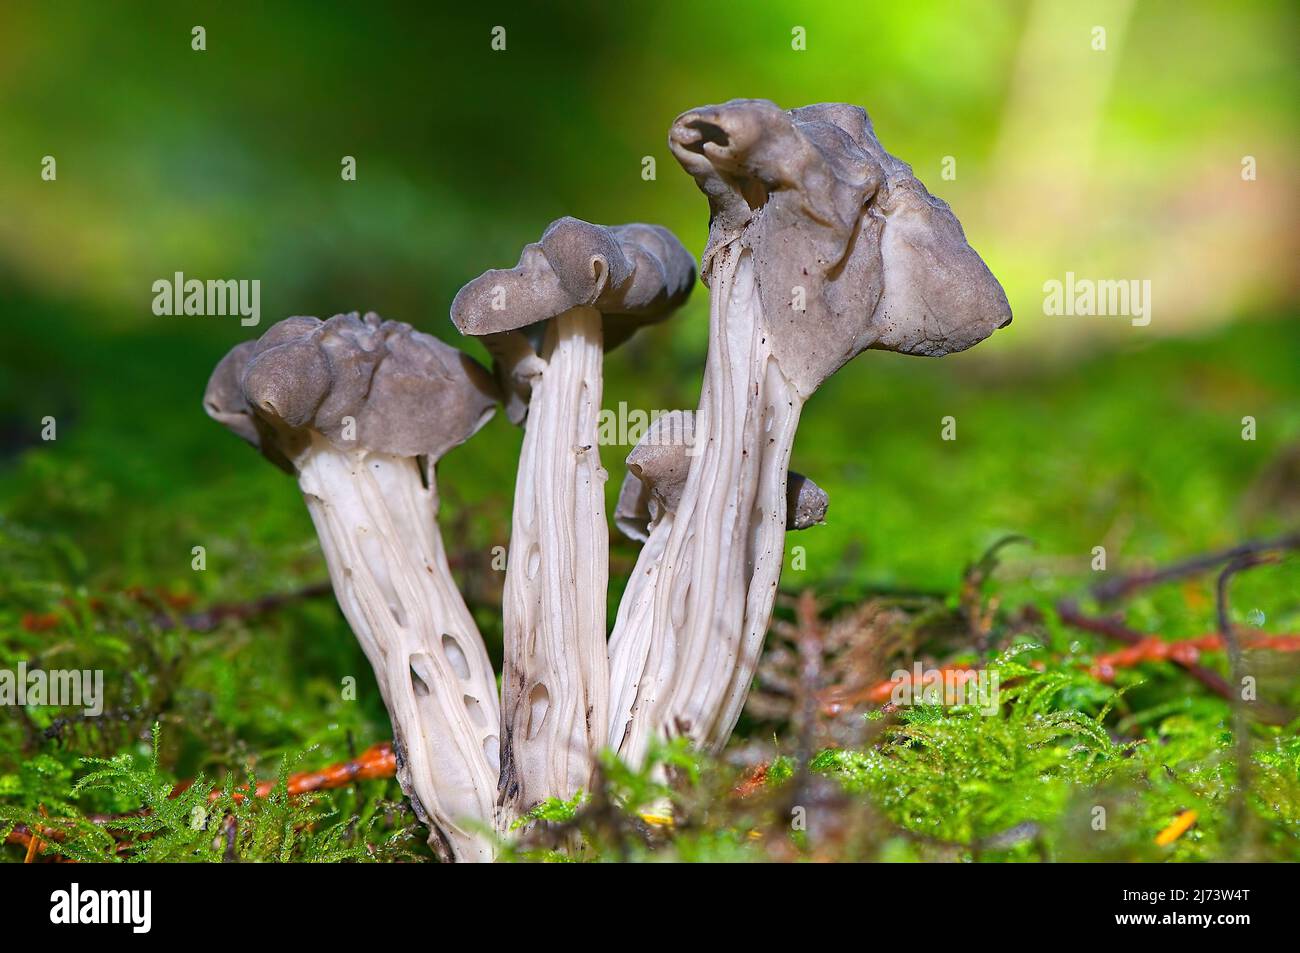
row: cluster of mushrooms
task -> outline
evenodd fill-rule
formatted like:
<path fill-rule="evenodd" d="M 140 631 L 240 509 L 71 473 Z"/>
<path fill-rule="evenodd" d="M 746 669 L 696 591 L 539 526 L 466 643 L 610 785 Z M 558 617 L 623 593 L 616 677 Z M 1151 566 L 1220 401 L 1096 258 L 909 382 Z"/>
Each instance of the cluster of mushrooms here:
<path fill-rule="evenodd" d="M 371 314 L 288 318 L 232 350 L 213 371 L 204 399 L 207 412 L 297 478 L 324 552 L 337 601 L 372 666 L 392 721 L 400 783 L 443 859 L 487 861 L 515 820 L 545 798 L 570 798 L 590 785 L 598 752 L 608 748 L 636 767 L 655 738 L 684 735 L 706 752 L 723 748 L 740 714 L 759 658 L 782 568 L 785 531 L 823 521 L 827 495 L 787 468 L 803 405 L 831 374 L 868 347 L 936 357 L 972 346 L 1012 320 L 1002 287 L 969 245 L 952 211 L 880 145 L 863 108 L 829 103 L 786 111 L 765 100 L 736 100 L 685 112 L 672 124 L 670 150 L 708 198 L 711 224 L 699 274 L 710 291 L 709 345 L 698 410 L 659 416 L 629 457 L 614 517 L 618 529 L 644 544 L 607 638 L 608 526 L 597 430 L 604 352 L 683 305 L 695 281 L 694 259 L 666 228 L 641 224 L 601 227 L 569 217 L 553 222 L 512 269 L 490 270 L 461 289 L 450 308 L 457 329 L 481 340 L 494 360 L 492 372 L 439 339 Z M 486 424 L 499 402 L 523 430 L 503 598 L 504 661 L 500 691 L 480 633 L 454 582 L 438 526 L 437 460 Z"/>

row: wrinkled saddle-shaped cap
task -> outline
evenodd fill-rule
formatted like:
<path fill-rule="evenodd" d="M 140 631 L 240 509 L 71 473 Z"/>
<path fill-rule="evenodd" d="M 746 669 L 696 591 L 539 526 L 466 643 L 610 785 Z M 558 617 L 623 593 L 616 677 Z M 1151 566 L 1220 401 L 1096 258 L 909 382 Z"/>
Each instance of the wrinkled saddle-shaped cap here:
<path fill-rule="evenodd" d="M 490 270 L 465 285 L 457 294 L 451 308 L 451 320 L 462 333 L 483 338 L 494 358 L 507 395 L 507 412 L 516 424 L 524 418 L 529 392 L 529 360 L 537 355 L 543 323 L 577 307 L 588 306 L 603 314 L 603 341 L 607 350 L 623 342 L 640 326 L 662 320 L 684 303 L 694 284 L 694 260 L 672 233 L 661 225 L 633 224 L 604 227 L 566 216 L 547 227 L 540 241 L 526 246 L 515 268 Z"/>
<path fill-rule="evenodd" d="M 292 459 L 308 442 L 312 430 L 342 449 L 362 449 L 401 456 L 424 456 L 434 461 L 477 431 L 493 414 L 498 396 L 490 373 L 466 354 L 404 323 L 382 320 L 378 315 L 350 313 L 322 321 L 313 317 L 291 317 L 273 325 L 259 340 L 240 343 L 222 359 L 210 378 L 203 402 L 209 415 L 261 450 L 271 461 L 292 472 Z"/>
<path fill-rule="evenodd" d="M 678 117 L 669 136 L 672 152 L 708 198 L 711 208 L 710 240 L 704 256 L 706 281 L 716 255 L 752 255 L 766 329 L 783 371 L 806 399 L 828 376 L 867 347 L 932 357 L 964 350 L 1011 321 L 1010 309 L 1000 284 L 970 245 L 948 204 L 930 194 L 906 164 L 884 151 L 864 109 L 844 104 L 822 104 L 786 111 L 766 100 L 735 100 L 691 110 Z M 805 311 L 792 306 L 801 287 Z"/>
<path fill-rule="evenodd" d="M 682 495 L 692 458 L 690 451 L 694 441 L 694 417 L 690 412 L 672 411 L 655 418 L 627 458 L 627 470 L 614 512 L 615 524 L 626 537 L 643 542 L 647 539 L 651 525 L 661 519 L 664 513 L 675 512 Z M 829 502 L 826 492 L 804 476 L 790 470 L 787 479 L 787 528 L 799 530 L 824 522 Z"/>

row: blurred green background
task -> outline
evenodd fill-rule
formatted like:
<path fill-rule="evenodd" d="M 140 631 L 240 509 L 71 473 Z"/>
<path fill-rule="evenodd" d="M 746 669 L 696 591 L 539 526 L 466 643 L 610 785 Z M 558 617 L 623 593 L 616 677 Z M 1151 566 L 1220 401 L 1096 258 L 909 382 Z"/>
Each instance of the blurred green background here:
<path fill-rule="evenodd" d="M 807 407 L 793 458 L 832 496 L 829 523 L 790 541 L 807 547 L 806 569 L 788 571 L 783 584 L 845 594 L 890 588 L 952 591 L 965 565 L 1006 532 L 1035 540 L 1003 569 L 1008 593 L 1052 595 L 1088 584 L 1091 548 L 1106 545 L 1112 567 L 1168 558 L 1296 524 L 1300 501 L 1300 332 L 1296 320 L 1297 6 L 1280 2 L 804 2 L 785 4 L 630 3 L 413 5 L 21 3 L 0 5 L 0 572 L 6 625 L 65 596 L 145 586 L 217 603 L 290 588 L 325 575 L 295 484 L 203 415 L 200 399 L 209 371 L 230 346 L 288 315 L 373 310 L 453 341 L 447 307 L 459 286 L 488 267 L 508 266 L 554 217 L 665 223 L 698 255 L 707 233 L 707 204 L 666 150 L 666 130 L 679 111 L 735 97 L 767 97 L 784 106 L 839 100 L 867 107 L 881 141 L 954 209 L 1012 301 L 1016 323 L 973 351 L 938 361 L 869 352 L 836 375 Z M 501 415 L 440 467 L 449 547 L 470 568 L 505 541 L 519 434 Z M 684 312 L 609 356 L 605 405 L 665 410 L 695 405 L 703 363 L 708 299 L 700 287 Z M 233 317 L 155 317 L 151 284 L 180 270 L 188 277 L 260 279 L 262 326 L 249 330 Z M 1044 315 L 1043 283 L 1066 276 L 1152 281 L 1152 321 Z M 1281 567 L 1242 580 L 1242 608 L 1295 621 L 1297 574 Z M 321 608 L 295 636 L 293 664 L 311 660 L 312 639 L 348 639 L 341 618 Z M 1173 635 L 1206 630 L 1209 617 L 1168 611 L 1147 620 Z M 491 642 L 499 575 L 469 592 Z M 603 448 L 614 491 L 627 447 Z M 940 440 L 941 417 L 957 418 L 958 440 Z M 190 569 L 194 545 L 207 547 L 207 571 Z M 43 417 L 57 418 L 57 441 L 41 441 Z M 356 182 L 340 178 L 342 157 L 356 157 Z M 206 51 L 191 49 L 192 26 L 206 28 Z M 41 180 L 44 156 L 56 158 L 57 180 Z M 616 542 L 616 574 L 636 552 Z M 496 25 L 506 27 L 506 51 L 490 49 Z M 1242 417 L 1256 418 L 1256 440 L 1242 440 Z M 322 662 L 322 698 L 338 674 Z M 794 28 L 806 30 L 806 50 L 791 49 Z M 1257 177 L 1243 180 L 1243 157 L 1254 157 Z"/>

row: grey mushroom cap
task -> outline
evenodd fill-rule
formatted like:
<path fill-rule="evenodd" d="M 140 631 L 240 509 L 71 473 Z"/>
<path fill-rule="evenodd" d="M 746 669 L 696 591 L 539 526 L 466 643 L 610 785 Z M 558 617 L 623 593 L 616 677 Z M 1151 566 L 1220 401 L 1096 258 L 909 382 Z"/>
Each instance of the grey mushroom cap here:
<path fill-rule="evenodd" d="M 636 223 L 606 227 L 565 216 L 549 225 L 538 242 L 526 245 L 515 268 L 489 270 L 460 289 L 451 306 L 451 320 L 463 334 L 482 338 L 494 359 L 511 421 L 520 424 L 525 416 L 535 366 L 530 362 L 541 350 L 546 321 L 580 306 L 590 306 L 602 314 L 603 340 L 606 350 L 618 346 L 644 325 L 663 320 L 684 303 L 694 286 L 695 262 L 673 233 L 661 226 Z"/>
<path fill-rule="evenodd" d="M 210 377 L 205 390 L 204 409 L 210 417 L 254 446 L 258 445 L 260 436 L 242 391 L 242 378 L 251 352 L 257 348 L 259 342 L 255 339 L 238 343 L 220 360 Z"/>
<path fill-rule="evenodd" d="M 717 254 L 752 254 L 766 330 L 784 372 L 806 399 L 834 371 L 868 347 L 936 357 L 968 348 L 1010 322 L 1011 311 L 1001 285 L 969 244 L 950 206 L 929 193 L 907 164 L 890 155 L 880 144 L 864 109 L 846 104 L 820 104 L 786 111 L 766 100 L 737 100 L 691 110 L 678 117 L 670 134 L 670 149 L 709 199 L 712 214 L 704 274 Z M 797 288 L 802 288 L 806 311 L 793 308 Z"/>
<path fill-rule="evenodd" d="M 789 471 L 787 477 L 787 528 L 799 530 L 825 523 L 829 504 L 829 497 L 825 490 L 803 475 L 794 471 Z"/>
<path fill-rule="evenodd" d="M 691 462 L 694 437 L 693 414 L 681 411 L 672 411 L 655 418 L 640 441 L 627 457 L 627 469 L 614 512 L 614 523 L 625 536 L 640 542 L 647 541 L 651 527 L 667 512 L 675 512 L 683 491 Z M 812 481 L 791 470 L 787 479 L 787 529 L 801 530 L 825 522 L 829 501 L 826 492 Z"/>
<path fill-rule="evenodd" d="M 360 318 L 356 312 L 321 321 L 313 317 L 291 317 L 272 326 L 260 339 L 235 346 L 217 366 L 208 383 L 203 404 L 209 415 L 263 452 L 271 460 L 292 473 L 292 460 L 310 441 L 310 432 L 317 432 L 341 449 L 361 449 L 401 456 L 424 456 L 434 461 L 479 430 L 494 413 L 498 395 L 490 373 L 466 354 L 404 323 L 384 320 L 371 312 Z"/>
<path fill-rule="evenodd" d="M 481 336 L 519 330 L 586 304 L 613 319 L 620 330 L 608 347 L 620 343 L 636 326 L 665 318 L 684 303 L 694 285 L 694 260 L 675 236 L 663 226 L 636 223 L 604 227 L 566 216 L 548 225 L 539 242 L 525 246 L 518 264 L 512 269 L 491 269 L 465 285 L 457 294 L 450 309 L 453 322 L 464 335 Z"/>

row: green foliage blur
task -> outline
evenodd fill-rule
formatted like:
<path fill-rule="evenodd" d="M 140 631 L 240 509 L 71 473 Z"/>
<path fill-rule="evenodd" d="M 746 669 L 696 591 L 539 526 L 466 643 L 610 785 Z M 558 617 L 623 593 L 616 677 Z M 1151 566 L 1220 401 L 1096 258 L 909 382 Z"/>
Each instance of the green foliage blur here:
<path fill-rule="evenodd" d="M 867 107 L 881 141 L 952 207 L 1012 300 L 1016 323 L 973 351 L 936 361 L 869 352 L 832 378 L 805 409 L 793 461 L 831 494 L 828 523 L 788 540 L 806 550 L 781 583 L 845 605 L 879 594 L 919 593 L 953 603 L 966 567 L 1010 532 L 1034 542 L 1007 555 L 990 586 L 1003 611 L 1050 604 L 1093 583 L 1092 548 L 1105 546 L 1111 572 L 1158 563 L 1300 525 L 1300 337 L 1295 280 L 1298 8 L 1281 3 L 872 2 L 434 5 L 15 3 L 0 7 L 0 666 L 107 666 L 112 726 L 69 723 L 54 709 L 0 715 L 0 802 L 13 824 L 47 810 L 129 810 L 131 770 L 212 778 L 228 809 L 248 767 L 268 778 L 286 756 L 320 765 L 387 737 L 387 721 L 362 654 L 328 598 L 201 633 L 156 624 L 160 615 L 291 591 L 326 577 L 295 483 L 204 415 L 200 399 L 210 370 L 230 347 L 289 315 L 373 310 L 464 346 L 446 316 L 455 290 L 486 268 L 509 266 L 555 217 L 665 223 L 697 254 L 707 234 L 707 205 L 666 149 L 667 127 L 681 110 L 737 97 L 767 97 L 784 106 L 839 100 Z M 942 840 L 970 844 L 1006 821 L 1074 823 L 1081 792 L 1122 783 L 1159 789 L 1131 811 L 1149 830 L 1197 798 L 1223 807 L 1233 780 L 1220 770 L 1228 708 L 1170 666 L 1135 677 L 1123 740 L 1089 727 L 1094 759 L 1075 773 L 1068 740 L 1041 740 L 1051 779 L 1032 809 L 999 815 L 1000 792 L 1033 789 L 1038 760 L 1000 769 L 953 754 L 949 770 L 969 800 L 897 803 L 868 769 L 880 750 L 846 751 L 818 762 L 905 832 L 943 818 Z M 499 659 L 499 576 L 487 567 L 491 548 L 506 544 L 519 433 L 501 416 L 440 465 L 444 532 L 492 655 Z M 695 406 L 707 334 L 707 290 L 699 286 L 684 311 L 608 356 L 605 406 L 665 410 Z M 274 840 L 241 846 L 244 859 L 394 859 L 423 851 L 394 782 L 370 782 L 323 800 L 349 832 L 310 851 Z M 173 276 L 260 279 L 262 321 L 153 315 L 153 282 Z M 1152 321 L 1043 314 L 1043 284 L 1066 276 L 1152 281 Z M 1300 632 L 1300 572 L 1294 559 L 1242 574 L 1234 584 L 1233 619 L 1272 632 Z M 1300 825 L 1300 758 L 1290 726 L 1259 737 L 1276 856 L 1295 856 Z M 1214 630 L 1212 579 L 1152 591 L 1127 606 L 1129 625 L 1175 638 Z M 1205 776 L 1170 794 L 1158 760 L 1127 764 L 1121 745 L 1176 737 Z M 678 857 L 758 858 L 751 838 L 734 821 L 679 845 Z M 1049 622 L 1041 635 L 1050 664 L 1114 647 Z M 73 790 L 85 757 L 120 758 L 117 788 Z M 1075 729 L 1100 708 L 1059 686 L 1048 708 Z M 222 850 L 201 838 L 165 838 L 170 858 L 221 859 Z M 611 601 L 637 549 L 613 535 Z M 925 850 L 887 837 L 867 855 L 908 860 Z M 601 448 L 614 494 L 629 447 Z M 979 728 L 1001 745 L 1024 740 L 1002 720 Z M 961 724 L 927 728 L 942 740 L 971 739 Z M 1180 859 L 1220 857 L 1212 835 Z M 341 678 L 360 681 L 357 702 L 339 699 Z M 739 743 L 771 741 L 747 720 Z M 271 813 L 267 825 L 320 824 Z M 192 547 L 206 548 L 206 570 L 192 570 Z M 356 158 L 356 181 L 340 177 L 345 156 Z M 505 26 L 506 50 L 490 48 L 496 25 Z M 191 48 L 196 23 L 206 30 L 206 50 Z M 57 179 L 41 178 L 44 157 L 56 159 Z M 83 856 L 109 848 L 89 834 Z M 958 439 L 939 437 L 951 415 Z"/>

